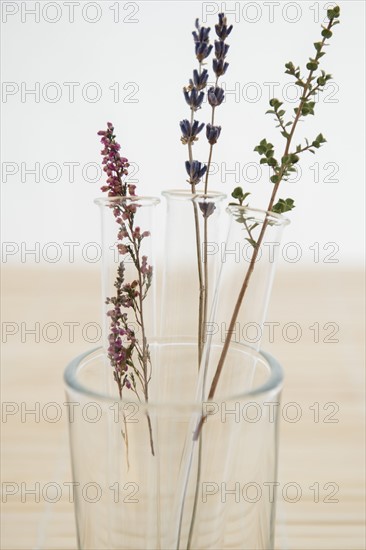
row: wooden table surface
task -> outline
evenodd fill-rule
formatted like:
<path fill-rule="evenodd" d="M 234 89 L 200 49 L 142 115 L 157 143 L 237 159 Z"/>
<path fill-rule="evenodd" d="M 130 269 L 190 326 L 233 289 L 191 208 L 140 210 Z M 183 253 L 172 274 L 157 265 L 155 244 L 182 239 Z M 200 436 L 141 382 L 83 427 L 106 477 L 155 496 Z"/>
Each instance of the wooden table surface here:
<path fill-rule="evenodd" d="M 363 277 L 361 271 L 343 271 L 334 265 L 301 270 L 292 267 L 277 273 L 267 321 L 279 323 L 273 343 L 268 341 L 269 329 L 265 333 L 262 347 L 276 356 L 285 368 L 286 382 L 283 398 L 279 471 L 279 493 L 276 548 L 283 550 L 360 550 L 365 548 L 364 513 L 364 374 Z M 56 263 L 47 270 L 4 267 L 2 271 L 2 472 L 2 516 L 1 549 L 22 549 L 76 549 L 73 505 L 69 500 L 67 483 L 71 481 L 65 400 L 62 379 L 64 367 L 73 356 L 98 345 L 95 323 L 100 323 L 99 273 L 95 270 L 78 271 L 76 267 L 62 269 Z"/>

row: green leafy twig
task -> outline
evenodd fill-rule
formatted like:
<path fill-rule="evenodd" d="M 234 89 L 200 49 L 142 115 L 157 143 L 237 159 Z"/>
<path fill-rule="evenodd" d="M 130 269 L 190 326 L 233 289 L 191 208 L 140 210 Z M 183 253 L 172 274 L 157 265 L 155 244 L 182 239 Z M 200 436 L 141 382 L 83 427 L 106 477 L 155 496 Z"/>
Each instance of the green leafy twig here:
<path fill-rule="evenodd" d="M 275 205 L 275 200 L 280 183 L 289 176 L 291 172 L 295 170 L 294 166 L 299 160 L 299 153 L 313 148 L 318 149 L 326 140 L 320 133 L 310 147 L 307 143 L 306 148 L 298 147 L 294 153 L 290 151 L 292 142 L 299 120 L 303 117 L 314 114 L 315 102 L 309 102 L 310 98 L 323 89 L 325 84 L 329 78 L 322 70 L 318 76 L 314 73 L 318 68 L 320 58 L 326 54 L 323 50 L 327 40 L 332 36 L 332 28 L 339 23 L 340 8 L 337 6 L 327 11 L 329 22 L 327 27 L 322 27 L 322 40 L 314 44 L 316 54 L 314 58 L 310 58 L 307 64 L 308 75 L 305 81 L 301 76 L 299 69 L 291 62 L 286 64 L 286 73 L 294 75 L 297 79 L 296 83 L 302 88 L 302 93 L 298 107 L 294 108 L 295 116 L 289 125 L 284 119 L 283 109 L 279 110 L 282 105 L 278 102 L 271 100 L 277 120 L 282 130 L 282 134 L 285 139 L 285 148 L 280 161 L 275 158 L 274 146 L 264 138 L 255 149 L 262 156 L 263 164 L 267 164 L 272 168 L 273 174 L 270 179 L 274 185 L 267 209 L 268 212 L 289 211 L 295 206 L 292 199 L 280 199 Z M 253 251 L 253 255 L 237 299 L 225 340 L 208 395 L 208 400 L 213 400 L 222 371 L 230 344 L 231 336 L 247 289 L 252 275 L 260 248 L 266 229 L 270 221 L 267 214 Z M 202 416 L 195 431 L 194 439 L 198 438 L 206 416 Z M 288 128 L 285 136 L 283 128 Z"/>

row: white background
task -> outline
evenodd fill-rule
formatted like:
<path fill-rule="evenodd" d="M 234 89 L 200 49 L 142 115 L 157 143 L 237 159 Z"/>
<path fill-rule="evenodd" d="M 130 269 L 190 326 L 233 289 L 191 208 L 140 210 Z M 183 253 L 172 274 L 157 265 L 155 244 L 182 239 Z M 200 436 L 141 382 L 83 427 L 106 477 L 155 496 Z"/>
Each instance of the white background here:
<path fill-rule="evenodd" d="M 184 165 L 187 153 L 180 141 L 179 121 L 190 116 L 181 91 L 196 65 L 191 33 L 196 16 L 213 28 L 219 10 L 227 9 L 229 21 L 236 25 L 229 39 L 229 70 L 222 79 L 228 91 L 227 100 L 217 111 L 217 123 L 222 125 L 222 134 L 214 152 L 214 161 L 224 168 L 211 178 L 211 188 L 229 193 L 238 183 L 251 192 L 251 206 L 266 208 L 272 187 L 264 171 L 260 181 L 254 182 L 256 170 L 249 163 L 258 163 L 260 157 L 252 150 L 264 136 L 282 151 L 283 141 L 270 115 L 265 115 L 274 84 L 275 96 L 291 98 L 296 90 L 290 77 L 284 74 L 284 63 L 290 60 L 303 67 L 314 52 L 313 43 L 320 38 L 320 24 L 330 4 L 322 2 L 118 2 L 2 2 L 2 241 L 15 243 L 15 255 L 3 257 L 3 262 L 21 262 L 21 243 L 32 249 L 38 241 L 41 247 L 50 242 L 60 243 L 63 262 L 68 263 L 68 250 L 62 243 L 99 241 L 99 217 L 92 199 L 102 193 L 94 164 L 100 162 L 100 145 L 97 133 L 109 120 L 114 123 L 122 151 L 137 166 L 138 194 L 159 195 L 163 189 L 188 187 Z M 341 24 L 336 28 L 322 66 L 335 77 L 320 99 L 314 117 L 307 117 L 301 125 L 296 144 L 304 137 L 312 139 L 322 131 L 329 142 L 314 156 L 308 153 L 302 160 L 302 176 L 297 183 L 284 183 L 278 196 L 295 198 L 296 208 L 291 214 L 292 224 L 286 230 L 286 242 L 295 241 L 303 247 L 302 264 L 307 265 L 315 261 L 311 246 L 318 241 L 321 252 L 328 242 L 340 246 L 336 256 L 342 266 L 362 264 L 364 204 L 364 1 L 341 2 Z M 195 158 L 206 162 L 208 151 L 204 135 L 195 146 Z M 207 104 L 197 115 L 197 120 L 208 121 L 209 111 Z M 37 168 L 40 174 L 40 183 L 35 182 L 35 175 L 26 171 Z M 35 258 L 29 255 L 27 262 L 36 264 Z M 238 172 L 247 170 L 247 181 Z M 296 104 L 288 102 L 289 114 Z M 36 95 L 26 92 L 39 87 Z M 237 165 L 237 173 L 226 174 Z"/>

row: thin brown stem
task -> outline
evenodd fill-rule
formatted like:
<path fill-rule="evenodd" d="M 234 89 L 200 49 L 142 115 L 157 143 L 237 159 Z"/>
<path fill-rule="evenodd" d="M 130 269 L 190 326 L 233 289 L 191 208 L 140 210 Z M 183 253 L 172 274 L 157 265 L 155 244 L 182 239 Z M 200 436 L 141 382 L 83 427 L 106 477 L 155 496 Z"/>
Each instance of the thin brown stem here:
<path fill-rule="evenodd" d="M 149 383 L 148 368 L 148 363 L 150 359 L 149 349 L 147 341 L 145 328 L 143 306 L 143 284 L 139 254 L 139 249 L 134 241 L 135 254 L 136 256 L 136 265 L 138 274 L 139 288 L 139 314 L 140 316 L 139 323 L 142 333 L 142 359 L 143 377 L 144 381 L 143 386 L 143 390 L 146 404 L 148 402 L 148 387 Z M 151 421 L 148 411 L 146 414 L 147 418 L 149 433 L 151 452 L 154 457 L 155 455 Z"/>
<path fill-rule="evenodd" d="M 199 369 L 203 350 L 203 316 L 205 297 L 205 289 L 202 270 L 201 243 L 199 222 L 198 209 L 196 202 L 193 202 L 194 214 L 195 227 L 196 241 L 196 250 L 199 281 L 199 298 L 198 341 L 198 367 Z M 192 185 L 192 193 L 195 194 L 196 192 L 195 187 L 196 186 Z"/>
<path fill-rule="evenodd" d="M 206 330 L 208 311 L 208 229 L 207 216 L 204 219 L 204 229 L 203 252 L 204 278 L 204 302 L 203 307 L 202 330 L 202 350 L 200 358 L 201 362 L 203 349 L 206 338 Z"/>
<path fill-rule="evenodd" d="M 267 213 L 261 229 L 260 234 L 253 252 L 250 264 L 235 304 L 229 327 L 214 376 L 211 385 L 208 396 L 208 400 L 212 400 L 215 394 L 225 361 L 230 344 L 232 334 L 234 330 L 238 315 L 255 266 L 256 261 L 264 236 L 269 220 L 268 213 Z M 288 155 L 292 140 L 298 123 L 302 113 L 302 108 L 307 98 L 307 93 L 309 89 L 314 71 L 310 70 L 297 111 L 287 140 L 283 156 Z M 267 212 L 271 212 L 273 207 L 277 192 L 284 175 L 285 167 L 286 166 L 282 165 L 278 174 L 278 178 L 277 182 L 274 186 L 269 203 L 267 208 Z M 204 422 L 206 417 L 202 416 L 194 434 L 194 439 L 198 439 Z M 324 45 L 325 38 L 321 43 Z M 327 26 L 330 28 L 331 24 Z"/>
<path fill-rule="evenodd" d="M 194 217 L 195 229 L 196 251 L 199 285 L 199 301 L 198 324 L 198 367 L 199 369 L 203 348 L 203 335 L 202 331 L 203 325 L 203 318 L 205 291 L 202 269 L 201 246 L 201 242 L 199 220 L 197 203 L 193 202 Z M 188 150 L 190 163 L 193 161 L 192 142 L 188 141 Z M 191 184 L 192 190 L 192 194 L 196 195 L 196 187 L 194 183 Z M 191 126 L 193 125 L 194 119 L 194 112 L 192 108 L 191 113 Z"/>
<path fill-rule="evenodd" d="M 196 517 L 198 504 L 198 499 L 200 488 L 201 475 L 202 463 L 203 439 L 201 434 L 199 441 L 198 457 L 197 474 L 195 489 L 194 502 L 192 513 L 191 521 L 188 538 L 187 546 L 187 550 L 191 550 L 192 540 L 193 536 Z"/>
<path fill-rule="evenodd" d="M 209 172 L 212 160 L 213 152 L 213 144 L 210 145 L 209 156 L 207 166 L 206 176 L 205 181 L 204 193 L 207 194 L 208 188 L 208 180 Z"/>
<path fill-rule="evenodd" d="M 204 193 L 207 194 L 209 173 L 212 160 L 213 150 L 213 144 L 210 145 L 210 146 L 208 162 L 207 163 L 207 169 L 206 173 L 205 182 Z M 213 104 L 211 114 L 211 125 L 214 125 L 215 113 L 215 107 Z M 216 77 L 215 86 L 216 88 L 217 86 L 219 77 Z"/>
<path fill-rule="evenodd" d="M 201 362 L 205 338 L 207 321 L 208 305 L 208 289 L 209 285 L 208 276 L 208 256 L 207 252 L 208 230 L 208 219 L 206 215 L 204 218 L 204 230 L 203 253 L 204 274 L 203 285 L 203 299 L 201 321 L 201 328 L 200 332 L 201 336 L 199 348 L 200 349 L 199 356 L 199 365 Z M 214 144 L 210 144 L 209 155 L 207 165 L 206 178 L 205 176 L 204 194 L 206 195 L 208 191 L 208 181 L 210 168 L 212 160 Z M 211 124 L 214 125 L 215 115 L 215 106 L 212 106 L 211 119 Z M 218 83 L 218 77 L 216 77 L 215 86 L 216 87 Z"/>

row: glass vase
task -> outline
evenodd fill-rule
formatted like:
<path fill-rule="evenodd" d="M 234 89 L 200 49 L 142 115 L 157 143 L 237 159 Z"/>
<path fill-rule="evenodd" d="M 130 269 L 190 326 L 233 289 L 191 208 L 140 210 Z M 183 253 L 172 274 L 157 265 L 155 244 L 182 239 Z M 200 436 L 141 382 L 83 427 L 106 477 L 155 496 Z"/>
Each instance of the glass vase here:
<path fill-rule="evenodd" d="M 206 194 L 192 193 L 188 190 L 171 190 L 162 192 L 166 202 L 166 210 L 162 292 L 160 304 L 161 308 L 160 336 L 175 341 L 182 336 L 197 342 L 197 358 L 187 368 L 198 370 L 203 351 L 205 326 L 212 313 L 214 293 L 217 286 L 221 262 L 219 255 L 213 253 L 222 236 L 226 234 L 226 217 L 223 213 L 223 202 L 226 197 L 224 193 L 212 192 Z M 176 372 L 175 383 L 180 385 L 180 375 Z M 170 358 L 174 362 L 174 355 Z"/>
<path fill-rule="evenodd" d="M 205 339 L 209 352 L 210 342 L 220 342 L 225 345 L 228 341 L 251 346 L 258 351 L 263 333 L 263 324 L 266 317 L 270 295 L 284 229 L 290 223 L 287 218 L 278 214 L 232 204 L 226 210 L 229 220 L 227 238 L 218 243 L 213 251 L 220 257 L 221 271 L 216 289 L 214 315 L 207 321 Z"/>
<path fill-rule="evenodd" d="M 149 354 L 149 340 L 157 335 L 156 297 L 157 277 L 154 252 L 154 243 L 157 238 L 155 227 L 156 207 L 161 200 L 154 197 L 123 196 L 117 197 L 98 198 L 94 202 L 99 206 L 101 223 L 102 267 L 101 271 L 102 289 L 102 331 L 106 362 L 105 367 L 105 379 L 103 389 L 108 391 L 117 390 L 121 397 L 124 390 L 131 387 L 135 390 L 136 398 L 148 398 L 149 382 L 152 366 Z"/>
<path fill-rule="evenodd" d="M 84 550 L 171 550 L 175 549 L 216 550 L 269 550 L 273 548 L 275 513 L 278 430 L 278 406 L 282 384 L 282 370 L 272 357 L 233 342 L 228 353 L 226 367 L 232 375 L 223 377 L 219 393 L 212 402 L 187 401 L 181 397 L 187 394 L 184 387 L 175 389 L 166 401 L 153 400 L 137 402 L 131 391 L 121 400 L 116 398 L 114 392 L 103 392 L 105 352 L 99 349 L 76 358 L 66 369 L 65 376 L 67 400 L 70 404 L 69 428 L 74 485 L 78 548 Z M 175 343 L 169 338 L 150 342 L 150 351 L 161 383 L 173 373 L 195 360 L 198 342 L 181 339 Z M 200 478 L 196 476 L 198 445 L 194 443 L 189 469 L 186 463 L 187 438 L 192 443 L 192 422 L 204 414 L 206 418 L 201 434 L 203 453 L 201 457 Z M 191 369 L 181 383 L 189 387 L 195 386 L 197 373 Z M 152 454 L 146 420 L 148 416 L 151 421 L 155 453 Z M 211 355 L 216 361 L 222 350 L 222 344 L 212 344 Z M 175 360 L 170 362 L 173 347 Z"/>

